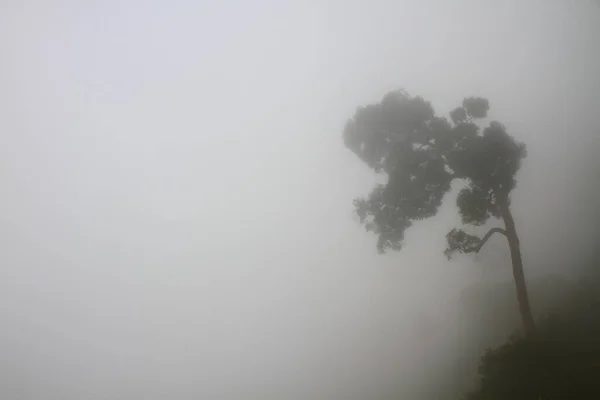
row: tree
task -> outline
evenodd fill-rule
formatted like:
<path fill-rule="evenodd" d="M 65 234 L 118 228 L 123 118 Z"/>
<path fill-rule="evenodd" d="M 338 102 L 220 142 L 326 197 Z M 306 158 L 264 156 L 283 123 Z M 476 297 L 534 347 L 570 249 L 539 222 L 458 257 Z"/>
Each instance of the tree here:
<path fill-rule="evenodd" d="M 491 228 L 481 239 L 460 229 L 453 229 L 446 236 L 448 244 L 445 254 L 449 259 L 454 252 L 462 253 L 479 252 L 491 236 L 496 233 L 504 235 L 508 241 L 511 257 L 513 274 L 523 326 L 526 333 L 534 333 L 535 325 L 530 308 L 522 263 L 519 240 L 510 208 L 510 194 L 516 183 L 515 176 L 526 153 L 525 145 L 516 141 L 499 122 L 492 121 L 483 131 L 475 121 L 486 117 L 489 110 L 489 100 L 477 97 L 465 98 L 462 105 L 450 113 L 451 122 L 446 118 L 436 116 L 431 104 L 420 97 L 413 97 L 401 89 L 386 94 L 379 103 L 359 107 L 346 124 L 343 133 L 344 144 L 373 170 L 386 175 L 387 183 L 377 185 L 366 197 L 354 199 L 354 206 L 362 224 L 378 236 L 377 247 L 381 254 L 389 249 L 399 251 L 402 247 L 405 231 L 413 222 L 434 216 L 454 180 L 462 180 L 466 183 L 456 200 L 463 224 L 481 226 L 491 218 L 504 221 L 504 227 Z"/>

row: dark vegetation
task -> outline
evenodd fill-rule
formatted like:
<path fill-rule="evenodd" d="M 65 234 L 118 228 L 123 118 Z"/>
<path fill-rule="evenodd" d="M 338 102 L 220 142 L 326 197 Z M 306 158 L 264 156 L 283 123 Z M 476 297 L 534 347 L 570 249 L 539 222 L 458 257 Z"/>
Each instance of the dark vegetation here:
<path fill-rule="evenodd" d="M 562 399 L 583 400 L 600 398 L 600 281 L 597 274 L 591 274 L 573 285 L 568 296 L 553 306 L 548 314 L 540 321 L 536 334 L 528 337 L 516 334 L 505 343 L 488 350 L 480 360 L 478 381 L 475 389 L 463 397 L 467 400 L 544 399 Z"/>
<path fill-rule="evenodd" d="M 444 254 L 479 252 L 491 235 L 498 234 L 506 237 L 511 257 L 514 282 L 511 288 L 502 285 L 474 288 L 465 292 L 463 297 L 479 342 L 467 344 L 467 353 L 450 368 L 443 391 L 431 398 L 459 398 L 467 400 L 519 400 L 600 399 L 600 273 L 596 272 L 600 266 L 600 258 L 593 261 L 585 278 L 575 283 L 549 279 L 530 282 L 531 295 L 526 285 L 520 251 L 520 244 L 511 211 L 510 193 L 516 184 L 516 177 L 521 161 L 526 155 L 525 146 L 509 135 L 503 125 L 494 121 L 482 129 L 475 121 L 486 119 L 490 106 L 486 99 L 475 97 L 466 98 L 461 106 L 450 112 L 450 119 L 436 116 L 431 105 L 420 97 L 412 97 L 403 91 L 390 92 L 378 103 L 359 108 L 344 128 L 344 142 L 368 167 L 386 176 L 388 182 L 376 186 L 368 196 L 354 200 L 356 211 L 365 228 L 378 236 L 377 247 L 382 254 L 389 249 L 398 251 L 402 249 L 404 233 L 414 222 L 434 216 L 454 181 L 461 181 L 465 184 L 455 200 L 464 225 L 481 226 L 491 221 L 495 222 L 482 237 L 469 234 L 461 229 L 452 229 L 447 236 L 448 247 Z M 530 306 L 530 295 L 536 311 L 537 325 Z"/>
<path fill-rule="evenodd" d="M 466 97 L 460 106 L 450 112 L 450 121 L 445 117 L 436 116 L 431 104 L 420 97 L 413 97 L 401 90 L 387 93 L 380 102 L 358 108 L 353 117 L 346 124 L 343 135 L 345 145 L 373 170 L 387 175 L 387 183 L 376 186 L 369 195 L 354 201 L 358 216 L 367 229 L 378 236 L 377 248 L 382 253 L 388 249 L 401 250 L 405 232 L 414 222 L 436 215 L 444 197 L 450 190 L 453 182 L 462 180 L 465 184 L 455 200 L 464 225 L 480 226 L 493 219 L 503 223 L 504 227 L 494 226 L 481 238 L 459 229 L 452 229 L 446 236 L 448 244 L 445 254 L 478 252 L 494 233 L 506 236 L 511 256 L 513 275 L 522 323 L 526 334 L 534 334 L 535 326 L 529 302 L 522 262 L 519 240 L 511 210 L 510 194 L 516 185 L 516 175 L 526 154 L 525 145 L 515 140 L 501 123 L 492 120 L 483 130 L 476 121 L 486 119 L 490 106 L 488 100 L 480 97 Z"/>
<path fill-rule="evenodd" d="M 458 330 L 461 334 L 457 337 L 447 330 L 444 334 L 454 336 L 446 340 L 444 348 L 452 350 L 440 359 L 436 371 L 414 395 L 396 397 L 405 400 L 426 400 L 449 399 L 460 400 L 535 399 L 600 399 L 600 285 L 599 276 L 588 273 L 584 279 L 577 280 L 557 275 L 531 279 L 529 285 L 531 299 L 538 323 L 535 336 L 523 336 L 513 283 L 509 281 L 473 285 L 463 291 L 460 306 L 461 313 L 458 317 L 461 325 Z"/>

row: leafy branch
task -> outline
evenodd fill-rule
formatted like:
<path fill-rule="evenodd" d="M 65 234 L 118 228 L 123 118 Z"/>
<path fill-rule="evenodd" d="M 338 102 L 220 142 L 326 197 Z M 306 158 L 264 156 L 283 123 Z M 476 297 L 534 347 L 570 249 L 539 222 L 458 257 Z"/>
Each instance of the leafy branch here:
<path fill-rule="evenodd" d="M 485 244 L 494 233 L 500 233 L 506 236 L 507 234 L 505 230 L 501 228 L 496 227 L 489 230 L 483 238 L 479 238 L 478 236 L 468 234 L 462 230 L 458 229 L 452 229 L 446 236 L 448 246 L 444 253 L 449 260 L 453 253 L 457 251 L 464 254 L 473 252 L 478 253 Z"/>

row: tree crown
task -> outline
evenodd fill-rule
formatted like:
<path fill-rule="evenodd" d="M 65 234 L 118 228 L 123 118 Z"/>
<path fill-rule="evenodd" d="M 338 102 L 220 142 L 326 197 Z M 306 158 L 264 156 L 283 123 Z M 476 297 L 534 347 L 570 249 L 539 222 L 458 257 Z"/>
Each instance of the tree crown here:
<path fill-rule="evenodd" d="M 436 215 L 444 195 L 450 190 L 453 179 L 465 179 L 466 185 L 457 196 L 457 203 L 463 224 L 482 225 L 491 217 L 500 217 L 502 204 L 508 205 L 508 196 L 516 183 L 515 176 L 526 153 L 525 145 L 516 141 L 499 122 L 493 121 L 482 130 L 475 121 L 486 117 L 490 107 L 487 99 L 476 97 L 465 98 L 463 104 L 450 112 L 450 121 L 444 117 L 436 116 L 431 104 L 420 97 L 413 97 L 401 90 L 387 93 L 379 103 L 359 107 L 352 118 L 348 120 L 343 131 L 344 144 L 373 170 L 387 175 L 387 183 L 376 186 L 368 196 L 354 200 L 356 211 L 366 229 L 378 235 L 377 247 L 380 252 L 401 249 L 405 230 L 415 221 Z M 454 250 L 464 251 L 479 239 L 458 230 L 453 230 L 448 235 L 449 248 L 447 254 Z"/>

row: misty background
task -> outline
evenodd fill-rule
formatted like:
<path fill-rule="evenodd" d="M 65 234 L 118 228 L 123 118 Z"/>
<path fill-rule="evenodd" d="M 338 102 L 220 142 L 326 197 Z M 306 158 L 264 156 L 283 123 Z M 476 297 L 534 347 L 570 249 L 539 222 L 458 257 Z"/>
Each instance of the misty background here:
<path fill-rule="evenodd" d="M 512 279 L 508 247 L 497 237 L 479 255 L 444 259 L 445 233 L 461 221 L 451 198 L 436 216 L 409 229 L 403 252 L 378 256 L 374 236 L 364 231 L 353 214 L 352 199 L 367 193 L 378 179 L 343 144 L 341 130 L 358 106 L 379 101 L 386 92 L 400 88 L 431 101 L 437 113 L 445 115 L 468 95 L 489 98 L 492 116 L 529 147 L 512 198 L 527 278 L 556 274 L 574 277 L 599 236 L 600 165 L 592 159 L 600 146 L 600 7 L 592 1 L 365 1 L 224 1 L 220 2 L 64 1 L 5 0 L 0 5 L 0 188 L 2 207 L 0 213 L 0 397 L 7 399 L 387 399 L 400 393 L 420 393 L 448 371 L 478 330 L 476 318 L 469 319 L 460 300 L 466 287 Z"/>

